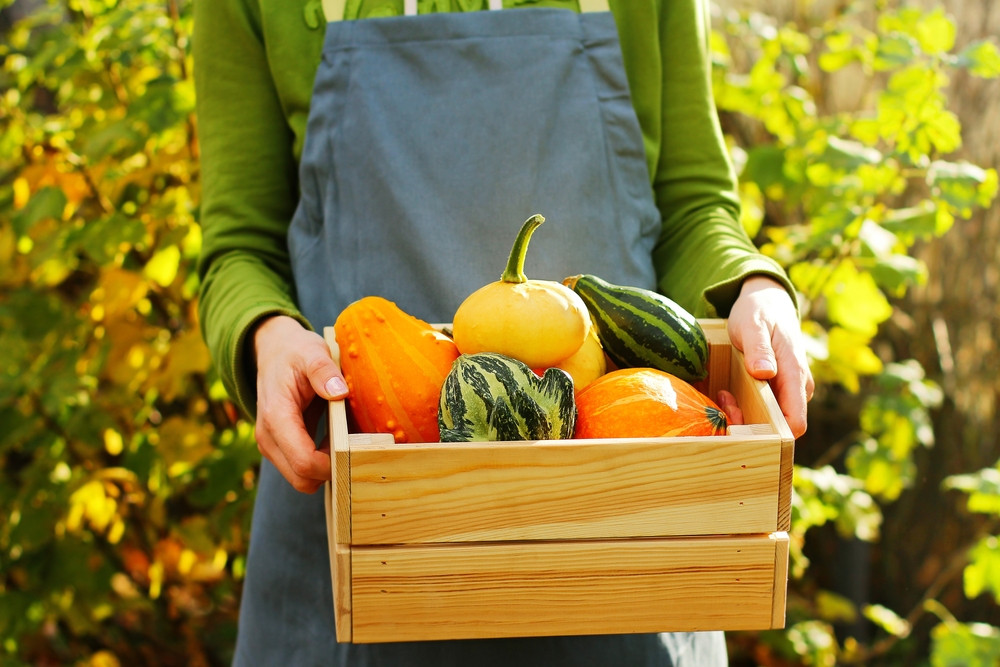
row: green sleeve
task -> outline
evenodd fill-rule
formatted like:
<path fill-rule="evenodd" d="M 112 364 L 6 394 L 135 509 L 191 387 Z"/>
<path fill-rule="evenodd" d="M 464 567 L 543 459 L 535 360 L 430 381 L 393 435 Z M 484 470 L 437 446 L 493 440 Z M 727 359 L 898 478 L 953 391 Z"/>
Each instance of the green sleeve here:
<path fill-rule="evenodd" d="M 634 105 L 643 131 L 655 201 L 663 219 L 662 232 L 653 252 L 660 290 L 700 317 L 726 317 L 744 279 L 752 274 L 767 274 L 785 285 L 794 300 L 795 294 L 779 264 L 759 253 L 739 223 L 739 203 L 735 173 L 725 145 L 711 89 L 710 28 L 707 0 L 617 0 L 620 33 Z M 648 27 L 658 25 L 657 35 Z"/>
<path fill-rule="evenodd" d="M 248 349 L 253 323 L 269 313 L 284 313 L 300 318 L 294 302 L 285 234 L 297 199 L 296 162 L 293 155 L 293 138 L 271 78 L 259 22 L 251 6 L 238 0 L 207 0 L 195 3 L 193 50 L 201 158 L 202 198 L 200 212 L 203 240 L 199 269 L 200 280 L 199 315 L 205 339 L 226 388 L 244 414 L 255 415 L 255 372 Z"/>

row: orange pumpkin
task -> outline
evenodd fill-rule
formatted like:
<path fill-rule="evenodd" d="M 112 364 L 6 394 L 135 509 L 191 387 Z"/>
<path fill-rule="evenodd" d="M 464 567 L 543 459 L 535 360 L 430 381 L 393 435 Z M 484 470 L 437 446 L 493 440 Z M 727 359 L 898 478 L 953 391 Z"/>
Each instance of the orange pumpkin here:
<path fill-rule="evenodd" d="M 650 368 L 628 368 L 613 371 L 602 376 L 585 387 L 576 396 L 578 414 L 574 437 L 579 439 L 596 438 L 691 436 L 725 435 L 727 424 L 725 414 L 713 401 L 686 382 L 668 373 Z"/>
<path fill-rule="evenodd" d="M 395 303 L 380 297 L 369 296 L 350 304 L 337 318 L 334 327 L 340 352 L 341 368 L 349 389 L 348 404 L 359 428 L 364 432 L 391 433 L 397 442 L 433 442 L 439 439 L 437 416 L 441 387 L 459 353 L 452 339 L 433 328 L 430 324 L 403 311 Z"/>

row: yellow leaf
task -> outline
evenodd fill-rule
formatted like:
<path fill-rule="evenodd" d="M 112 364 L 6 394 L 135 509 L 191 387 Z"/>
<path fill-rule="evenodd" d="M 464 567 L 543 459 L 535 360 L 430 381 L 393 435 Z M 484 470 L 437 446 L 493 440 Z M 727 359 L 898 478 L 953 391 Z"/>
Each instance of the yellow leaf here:
<path fill-rule="evenodd" d="M 190 470 L 213 451 L 211 440 L 211 425 L 201 423 L 178 416 L 168 418 L 161 426 L 159 450 L 163 458 L 169 476 L 176 477 Z"/>
<path fill-rule="evenodd" d="M 91 294 L 90 299 L 93 304 L 103 306 L 103 319 L 112 320 L 120 318 L 134 307 L 147 295 L 148 285 L 141 276 L 133 272 L 118 268 L 109 268 L 102 270 L 97 286 Z"/>
<path fill-rule="evenodd" d="M 883 367 L 882 362 L 872 350 L 869 344 L 870 338 L 840 327 L 834 327 L 830 329 L 828 339 L 829 365 L 844 373 L 845 386 L 854 391 L 858 390 L 857 375 L 873 375 L 881 371 Z"/>
<path fill-rule="evenodd" d="M 181 256 L 179 248 L 175 245 L 171 245 L 157 252 L 147 263 L 143 270 L 143 275 L 162 287 L 167 287 L 173 282 L 177 275 Z"/>
<path fill-rule="evenodd" d="M 939 55 L 950 51 L 955 43 L 956 29 L 954 23 L 944 14 L 943 9 L 939 7 L 933 11 L 925 15 L 917 22 L 915 35 L 923 51 L 931 55 Z"/>
<path fill-rule="evenodd" d="M 205 373 L 208 369 L 211 362 L 207 348 L 200 333 L 196 330 L 184 330 L 171 343 L 163 366 L 157 374 L 154 381 L 165 401 L 170 401 L 184 392 L 188 378 L 191 374 Z"/>
<path fill-rule="evenodd" d="M 164 578 L 164 565 L 162 561 L 157 559 L 148 567 L 148 577 L 150 582 L 149 587 L 149 597 L 152 599 L 158 599 L 162 591 L 162 586 Z"/>
<path fill-rule="evenodd" d="M 14 195 L 13 204 L 14 210 L 22 210 L 27 204 L 31 195 L 31 188 L 27 179 L 23 177 L 18 177 L 13 184 L 13 191 Z"/>
<path fill-rule="evenodd" d="M 869 338 L 876 333 L 879 325 L 892 315 L 892 307 L 878 287 L 870 273 L 858 271 L 853 262 L 845 260 L 838 265 L 822 293 L 827 298 L 828 316 L 832 322 Z"/>
<path fill-rule="evenodd" d="M 108 453 L 113 456 L 119 455 L 123 450 L 123 440 L 121 434 L 114 430 L 109 428 L 104 431 L 104 438 L 105 448 Z"/>
<path fill-rule="evenodd" d="M 82 663 L 85 667 L 120 667 L 121 663 L 114 653 L 106 650 L 102 650 L 93 654 Z"/>

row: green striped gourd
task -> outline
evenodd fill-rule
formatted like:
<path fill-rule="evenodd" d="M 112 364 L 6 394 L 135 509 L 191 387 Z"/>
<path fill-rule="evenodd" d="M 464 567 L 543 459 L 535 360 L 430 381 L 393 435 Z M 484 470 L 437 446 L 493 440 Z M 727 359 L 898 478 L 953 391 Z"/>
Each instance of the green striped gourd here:
<path fill-rule="evenodd" d="M 702 379 L 707 375 L 708 346 L 705 334 L 695 317 L 675 302 L 656 292 L 636 287 L 614 285 L 596 276 L 584 274 L 568 278 L 563 282 L 579 295 L 587 306 L 606 354 L 619 368 L 648 367 L 668 372 L 690 383 Z"/>
<path fill-rule="evenodd" d="M 572 438 L 576 414 L 573 382 L 568 373 L 556 368 L 547 369 L 541 378 L 524 363 L 507 356 L 496 353 L 483 352 L 474 354 L 463 354 L 454 362 L 441 390 L 438 422 L 441 442 L 534 440 Z"/>

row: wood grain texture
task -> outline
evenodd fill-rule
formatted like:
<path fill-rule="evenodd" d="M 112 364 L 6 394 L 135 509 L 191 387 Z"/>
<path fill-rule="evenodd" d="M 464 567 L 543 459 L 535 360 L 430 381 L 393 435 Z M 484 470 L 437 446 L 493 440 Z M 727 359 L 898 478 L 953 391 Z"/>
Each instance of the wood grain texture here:
<path fill-rule="evenodd" d="M 775 543 L 774 582 L 773 587 L 775 592 L 773 602 L 772 615 L 770 628 L 775 629 L 785 627 L 789 555 L 789 540 L 787 532 L 781 531 L 770 536 Z"/>
<path fill-rule="evenodd" d="M 794 442 L 768 385 L 747 375 L 741 354 L 730 346 L 725 320 L 702 320 L 710 348 L 709 377 L 697 386 L 711 397 L 723 388 L 734 393 L 748 424 L 731 427 L 727 435 L 704 438 L 669 438 L 483 443 L 394 443 L 388 434 L 348 434 L 345 403 L 331 402 L 330 423 L 333 475 L 326 494 L 338 641 L 368 642 L 456 638 L 721 629 L 758 629 L 784 626 L 792 472 Z M 336 344 L 331 327 L 324 332 L 336 360 Z"/>
<path fill-rule="evenodd" d="M 549 441 L 369 446 L 353 448 L 351 460 L 352 543 L 356 545 L 408 543 L 575 539 L 774 532 L 777 528 L 777 496 L 775 490 L 781 455 L 772 434 L 737 436 L 716 436 L 710 439 L 668 438 L 625 440 Z"/>
<path fill-rule="evenodd" d="M 784 590 L 775 590 L 775 563 L 779 540 L 764 536 L 606 541 L 582 541 L 353 548 L 354 642 L 611 633 L 651 632 L 665 630 L 747 630 L 771 627 L 776 595 L 784 596 Z"/>
<path fill-rule="evenodd" d="M 737 350 L 730 348 L 729 390 L 733 393 L 743 413 L 745 423 L 759 426 L 768 425 L 777 436 L 780 444 L 780 473 L 777 487 L 778 499 L 778 516 L 777 531 L 789 531 L 791 522 L 791 498 L 794 457 L 794 439 L 775 398 L 768 384 L 754 379 L 746 372 L 743 355 Z"/>

